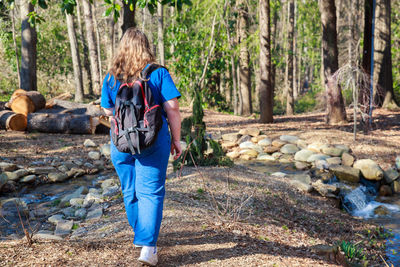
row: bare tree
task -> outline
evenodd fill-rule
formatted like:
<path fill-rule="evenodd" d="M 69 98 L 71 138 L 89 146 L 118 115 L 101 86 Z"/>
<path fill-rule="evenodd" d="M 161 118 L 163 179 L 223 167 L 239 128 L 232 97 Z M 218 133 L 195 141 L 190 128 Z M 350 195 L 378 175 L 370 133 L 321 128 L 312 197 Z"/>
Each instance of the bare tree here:
<path fill-rule="evenodd" d="M 80 58 L 76 36 L 75 29 L 74 20 L 74 16 L 70 14 L 66 14 L 66 19 L 67 23 L 68 33 L 70 44 L 71 54 L 73 65 L 74 76 L 75 82 L 75 101 L 78 102 L 82 102 L 84 93 L 83 92 L 82 69 L 81 70 Z"/>
<path fill-rule="evenodd" d="M 29 91 L 37 91 L 37 73 L 36 75 L 37 67 L 37 51 L 36 47 L 37 43 L 37 38 L 36 29 L 29 24 L 28 19 L 28 14 L 34 11 L 34 6 L 27 0 L 22 0 L 20 9 L 21 21 L 21 57 L 20 80 L 20 88 Z"/>
<path fill-rule="evenodd" d="M 91 70 L 92 82 L 93 86 L 93 90 L 96 95 L 100 95 L 101 91 L 100 78 L 99 62 L 98 61 L 97 49 L 94 24 L 92 13 L 92 4 L 87 0 L 83 0 L 83 6 L 86 32 L 86 36 L 88 44 L 89 52 L 89 58 Z"/>
<path fill-rule="evenodd" d="M 161 65 L 165 65 L 165 61 L 164 44 L 164 36 L 163 13 L 163 6 L 161 2 L 157 2 L 158 20 L 158 57 L 160 61 Z"/>
<path fill-rule="evenodd" d="M 294 77 L 293 73 L 294 69 L 294 59 L 293 61 L 294 55 L 294 0 L 290 0 L 289 5 L 289 14 L 288 31 L 288 35 L 287 39 L 288 41 L 287 64 L 288 69 L 287 74 L 287 95 L 286 100 L 287 98 L 286 107 L 286 114 L 289 115 L 293 115 L 294 113 Z"/>
<path fill-rule="evenodd" d="M 334 0 L 321 0 L 319 3 L 319 9 L 321 14 L 322 32 L 322 43 L 323 71 L 324 85 L 326 89 L 327 105 L 326 103 L 327 110 L 326 119 L 329 124 L 334 124 L 346 121 L 346 116 L 343 98 L 340 86 L 335 86 L 335 83 L 332 78 L 333 74 L 338 70 L 338 52 L 337 41 L 336 18 L 336 9 Z"/>
<path fill-rule="evenodd" d="M 260 24 L 260 88 L 259 90 L 260 94 L 259 98 L 260 102 L 260 122 L 265 123 L 269 123 L 273 122 L 273 90 L 271 82 L 272 80 L 272 74 L 271 51 L 271 39 L 270 16 L 270 0 L 259 0 Z"/>

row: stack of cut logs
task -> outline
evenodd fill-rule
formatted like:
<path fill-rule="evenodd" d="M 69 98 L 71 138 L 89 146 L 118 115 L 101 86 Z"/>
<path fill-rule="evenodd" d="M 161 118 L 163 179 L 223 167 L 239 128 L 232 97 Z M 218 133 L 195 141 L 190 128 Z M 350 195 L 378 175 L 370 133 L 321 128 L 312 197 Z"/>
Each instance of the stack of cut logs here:
<path fill-rule="evenodd" d="M 19 131 L 55 133 L 88 134 L 93 134 L 97 132 L 105 133 L 108 132 L 109 123 L 103 112 L 98 104 L 85 104 L 72 102 L 65 100 L 69 98 L 71 94 L 64 94 L 55 98 L 51 99 L 47 102 L 42 94 L 36 91 L 26 91 L 18 88 L 12 95 L 10 99 L 7 103 L 0 103 L 0 129 Z"/>

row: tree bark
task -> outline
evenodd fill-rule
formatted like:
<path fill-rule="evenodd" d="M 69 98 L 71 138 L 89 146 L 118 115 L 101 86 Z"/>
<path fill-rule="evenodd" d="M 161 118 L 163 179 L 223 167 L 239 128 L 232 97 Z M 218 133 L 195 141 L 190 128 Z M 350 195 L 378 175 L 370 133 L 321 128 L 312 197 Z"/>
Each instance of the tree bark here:
<path fill-rule="evenodd" d="M 271 47 L 271 39 L 270 16 L 270 0 L 259 0 L 260 20 L 260 87 L 259 91 L 260 109 L 260 123 L 269 123 L 273 122 L 273 89 L 271 85 L 272 76 Z"/>
<path fill-rule="evenodd" d="M 93 16 L 94 27 L 96 35 L 96 46 L 97 50 L 98 64 L 100 80 L 101 80 L 102 75 L 102 71 L 101 52 L 100 44 L 101 44 L 99 33 L 99 29 L 96 17 L 96 1 L 93 1 L 92 8 L 93 6 L 92 18 Z"/>
<path fill-rule="evenodd" d="M 294 62 L 293 58 L 294 52 L 294 0 L 290 0 L 289 4 L 288 31 L 288 35 L 287 39 L 288 41 L 287 64 L 287 92 L 286 101 L 287 99 L 286 106 L 286 115 L 294 115 L 294 74 L 293 76 L 294 68 Z"/>
<path fill-rule="evenodd" d="M 335 86 L 332 76 L 338 69 L 338 51 L 337 42 L 336 19 L 336 15 L 335 0 L 326 0 L 324 1 L 319 1 L 319 7 L 321 15 L 322 31 L 322 41 L 323 71 L 324 85 L 326 89 L 327 112 L 326 119 L 327 123 L 332 124 L 340 123 L 346 121 L 346 114 L 341 89 L 339 86 Z"/>
<path fill-rule="evenodd" d="M 16 62 L 17 71 L 18 79 L 18 84 L 21 84 L 20 69 L 19 56 L 18 52 L 18 48 L 16 40 L 15 22 L 14 14 L 15 12 L 15 7 L 10 13 L 10 15 L 12 23 L 12 31 L 13 43 L 15 52 Z"/>
<path fill-rule="evenodd" d="M 78 102 L 82 102 L 83 100 L 83 88 L 82 71 L 80 61 L 80 57 L 78 47 L 75 30 L 74 20 L 73 15 L 69 14 L 66 14 L 66 19 L 67 23 L 68 33 L 70 43 L 71 55 L 73 64 L 73 68 L 75 81 L 75 101 Z"/>
<path fill-rule="evenodd" d="M 37 67 L 37 51 L 36 47 L 37 43 L 37 36 L 35 28 L 29 24 L 27 15 L 34 10 L 34 6 L 27 0 L 22 0 L 20 9 L 21 17 L 21 63 L 20 76 L 21 78 L 19 87 L 25 90 L 30 91 L 37 91 L 37 73 L 36 75 Z"/>
<path fill-rule="evenodd" d="M 240 71 L 240 89 L 242 98 L 242 102 L 241 115 L 249 115 L 252 113 L 251 90 L 251 85 L 249 64 L 250 58 L 246 42 L 248 35 L 248 11 L 246 1 L 240 0 L 239 3 L 239 34 L 240 56 L 240 61 L 239 65 Z"/>
<path fill-rule="evenodd" d="M 78 103 L 64 100 L 57 99 L 53 99 L 51 109 L 45 109 L 52 113 L 56 113 L 60 112 L 64 110 L 64 113 L 83 114 L 93 116 L 98 116 L 105 115 L 100 106 L 91 104 Z M 46 112 L 45 110 L 41 112 Z M 53 109 L 53 111 L 49 110 Z"/>
<path fill-rule="evenodd" d="M 158 18 L 158 45 L 159 55 L 160 64 L 164 66 L 165 65 L 165 61 L 164 42 L 164 35 L 163 10 L 163 6 L 161 2 L 158 2 L 157 4 Z"/>
<path fill-rule="evenodd" d="M 121 1 L 123 2 L 123 23 L 121 27 L 123 35 L 127 29 L 136 26 L 135 19 L 135 14 L 136 0 L 130 0 L 132 4 L 133 8 L 133 10 L 130 10 L 130 5 L 125 3 L 125 1 Z"/>
<path fill-rule="evenodd" d="M 85 35 L 84 36 L 82 25 L 80 7 L 80 2 L 82 2 L 78 0 L 76 5 L 78 24 L 78 31 L 83 49 L 83 67 L 82 71 L 83 77 L 88 83 L 87 94 L 89 95 L 93 95 L 93 87 L 91 71 L 90 69 L 89 52 Z"/>
<path fill-rule="evenodd" d="M 394 100 L 392 68 L 391 51 L 391 5 L 390 0 L 376 0 L 375 21 L 374 56 L 374 102 L 385 108 L 398 108 L 398 107 Z"/>
<path fill-rule="evenodd" d="M 30 113 L 34 112 L 45 107 L 46 103 L 46 101 L 44 97 L 40 92 L 36 91 L 26 91 L 22 89 L 17 89 L 12 95 L 8 103 L 7 102 L 7 107 L 8 107 L 16 113 L 20 113 L 26 115 Z"/>
<path fill-rule="evenodd" d="M 92 14 L 92 4 L 87 0 L 83 0 L 83 4 L 85 23 L 86 32 L 86 36 L 88 44 L 89 52 L 89 57 L 91 73 L 92 78 L 93 90 L 94 94 L 99 95 L 101 94 L 100 74 L 96 43 L 95 32 Z"/>
<path fill-rule="evenodd" d="M 97 126 L 99 125 L 98 119 L 92 117 L 88 115 L 55 114 L 33 113 L 28 115 L 27 132 L 39 131 L 37 132 L 55 133 L 82 134 L 94 134 Z"/>

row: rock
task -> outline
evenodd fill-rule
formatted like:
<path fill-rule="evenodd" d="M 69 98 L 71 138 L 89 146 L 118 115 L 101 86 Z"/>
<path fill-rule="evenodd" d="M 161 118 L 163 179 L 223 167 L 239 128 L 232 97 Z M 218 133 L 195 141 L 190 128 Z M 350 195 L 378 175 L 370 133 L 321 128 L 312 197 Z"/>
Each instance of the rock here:
<path fill-rule="evenodd" d="M 116 195 L 120 193 L 120 189 L 118 185 L 116 185 L 109 187 L 105 188 L 102 194 L 103 197 L 111 197 Z"/>
<path fill-rule="evenodd" d="M 354 157 L 348 153 L 346 152 L 344 152 L 341 157 L 342 159 L 342 165 L 349 166 L 353 166 L 354 161 Z"/>
<path fill-rule="evenodd" d="M 350 152 L 350 148 L 348 146 L 341 144 L 337 144 L 333 146 L 340 149 L 344 152 L 342 153 L 348 153 Z"/>
<path fill-rule="evenodd" d="M 28 207 L 27 203 L 21 198 L 9 198 L 3 201 L 0 201 L 0 207 L 4 210 L 6 210 L 14 212 L 16 215 L 17 211 L 17 207 L 16 207 L 17 205 L 20 212 L 29 210 Z"/>
<path fill-rule="evenodd" d="M 400 193 L 400 181 L 397 180 L 395 181 L 391 184 L 391 188 L 394 194 L 395 193 Z"/>
<path fill-rule="evenodd" d="M 326 161 L 328 164 L 329 165 L 340 165 L 342 161 L 341 158 L 342 157 L 330 157 L 332 158 L 327 158 Z"/>
<path fill-rule="evenodd" d="M 3 172 L 7 172 L 5 171 L 11 172 L 17 170 L 17 168 L 18 168 L 16 164 L 5 162 L 0 162 L 0 170 Z"/>
<path fill-rule="evenodd" d="M 285 145 L 281 147 L 280 152 L 286 154 L 294 154 L 299 151 L 299 149 L 296 145 L 292 144 L 285 144 Z"/>
<path fill-rule="evenodd" d="M 251 156 L 249 157 L 254 157 L 254 158 L 258 156 L 259 153 L 255 150 L 251 149 L 244 149 L 239 152 L 241 156 L 244 155 Z"/>
<path fill-rule="evenodd" d="M 90 139 L 85 139 L 84 144 L 82 144 L 86 147 L 96 147 L 96 144 Z"/>
<path fill-rule="evenodd" d="M 276 152 L 271 155 L 276 159 L 279 159 L 283 154 L 280 152 Z"/>
<path fill-rule="evenodd" d="M 86 217 L 87 212 L 85 208 L 81 208 L 77 210 L 76 210 L 74 215 L 76 215 L 74 216 L 82 219 Z"/>
<path fill-rule="evenodd" d="M 328 259 L 330 255 L 334 255 L 337 253 L 338 249 L 338 247 L 337 246 L 333 246 L 321 244 L 318 244 L 311 247 L 310 248 L 312 252 L 318 255 L 323 256 L 328 256 Z"/>
<path fill-rule="evenodd" d="M 71 168 L 66 166 L 66 165 L 62 165 L 57 168 L 58 170 L 59 171 L 64 173 L 68 173 L 67 174 L 69 177 L 68 172 L 70 169 Z"/>
<path fill-rule="evenodd" d="M 254 137 L 251 138 L 251 141 L 256 144 L 260 141 L 264 139 L 269 138 L 267 136 L 263 134 L 264 135 L 261 135 Z"/>
<path fill-rule="evenodd" d="M 101 194 L 101 190 L 96 188 L 90 188 L 88 192 L 92 194 L 98 195 Z"/>
<path fill-rule="evenodd" d="M 272 143 L 271 139 L 267 138 L 263 138 L 265 139 L 262 139 L 258 141 L 258 145 L 263 146 L 261 147 L 271 146 L 272 144 Z"/>
<path fill-rule="evenodd" d="M 103 201 L 102 196 L 100 194 L 94 193 L 89 192 L 86 196 L 84 200 L 83 207 L 87 207 L 88 205 L 88 203 L 102 203 Z"/>
<path fill-rule="evenodd" d="M 292 180 L 296 180 L 300 182 L 308 185 L 311 184 L 311 179 L 310 175 L 306 174 L 298 174 L 291 176 L 291 178 Z"/>
<path fill-rule="evenodd" d="M 62 214 L 58 214 L 56 215 L 52 215 L 52 216 L 48 218 L 48 220 L 50 223 L 57 224 L 59 222 L 64 220 L 63 217 L 63 215 Z"/>
<path fill-rule="evenodd" d="M 296 144 L 300 149 L 307 149 L 308 144 L 303 140 L 299 139 Z"/>
<path fill-rule="evenodd" d="M 272 141 L 272 146 L 274 146 L 280 148 L 286 144 L 288 143 L 285 142 L 280 140 L 280 139 L 276 139 Z"/>
<path fill-rule="evenodd" d="M 71 169 L 66 173 L 68 177 L 76 177 L 74 178 L 79 177 L 86 174 L 86 171 L 80 168 L 73 168 Z"/>
<path fill-rule="evenodd" d="M 26 176 L 19 180 L 20 183 L 32 183 L 36 181 L 37 177 L 36 175 L 30 175 Z"/>
<path fill-rule="evenodd" d="M 274 161 L 276 160 L 275 157 L 274 157 L 270 155 L 265 153 L 262 153 L 258 155 L 257 160 L 263 160 L 270 161 Z"/>
<path fill-rule="evenodd" d="M 82 186 L 73 192 L 73 193 L 65 195 L 61 200 L 59 205 L 62 207 L 63 205 L 64 207 L 66 203 L 70 203 L 70 200 L 74 198 L 81 198 L 82 193 L 83 194 L 85 194 L 89 191 L 88 190 L 86 186 Z"/>
<path fill-rule="evenodd" d="M 280 140 L 285 142 L 287 143 L 296 144 L 296 146 L 299 139 L 297 136 L 287 135 L 282 135 L 281 137 L 280 135 Z"/>
<path fill-rule="evenodd" d="M 339 188 L 333 185 L 325 184 L 324 184 L 322 180 L 317 180 L 316 182 L 312 183 L 312 187 L 322 196 L 327 197 L 333 197 L 339 193 Z"/>
<path fill-rule="evenodd" d="M 29 173 L 29 171 L 25 169 L 19 169 L 15 171 L 14 170 L 14 174 L 18 176 L 18 178 L 20 178 L 28 175 Z"/>
<path fill-rule="evenodd" d="M 236 146 L 237 146 L 236 142 L 228 141 L 224 142 L 221 144 L 221 146 L 222 148 L 226 150 L 230 149 Z"/>
<path fill-rule="evenodd" d="M 388 185 L 382 185 L 379 189 L 379 196 L 392 196 L 393 194 L 391 187 Z"/>
<path fill-rule="evenodd" d="M 276 146 L 265 146 L 264 148 L 264 152 L 270 154 L 277 152 L 281 149 L 280 148 Z"/>
<path fill-rule="evenodd" d="M 88 153 L 88 157 L 93 160 L 99 160 L 101 156 L 100 152 L 96 151 L 91 151 Z"/>
<path fill-rule="evenodd" d="M 228 157 L 232 159 L 236 159 L 240 157 L 240 153 L 236 151 L 231 151 L 233 152 L 229 152 L 225 155 Z"/>
<path fill-rule="evenodd" d="M 381 180 L 383 177 L 383 171 L 377 163 L 370 159 L 362 159 L 356 161 L 353 166 L 355 168 L 361 170 L 361 172 L 364 177 L 365 178 L 369 180 Z"/>
<path fill-rule="evenodd" d="M 225 141 L 237 142 L 241 135 L 238 133 L 230 133 L 226 134 L 223 134 L 222 136 L 222 140 Z"/>
<path fill-rule="evenodd" d="M 84 163 L 83 167 L 88 168 L 95 168 L 95 166 L 91 163 L 87 162 L 85 163 Z"/>
<path fill-rule="evenodd" d="M 340 165 L 331 165 L 329 169 L 330 169 L 330 171 L 334 173 L 339 180 L 354 183 L 358 183 L 360 180 L 360 175 L 361 173 L 359 169 L 354 168 L 346 166 Z"/>
<path fill-rule="evenodd" d="M 399 171 L 398 173 L 395 169 L 391 168 L 385 171 L 384 172 L 384 178 L 386 183 L 389 184 L 391 183 L 400 177 Z"/>
<path fill-rule="evenodd" d="M 274 172 L 276 173 L 272 173 L 271 176 L 282 178 L 287 176 L 287 174 L 282 172 Z"/>
<path fill-rule="evenodd" d="M 309 168 L 308 164 L 304 162 L 296 161 L 295 164 L 296 169 L 299 170 L 304 170 Z"/>
<path fill-rule="evenodd" d="M 245 141 L 247 142 L 240 143 L 239 147 L 242 149 L 251 149 L 256 150 L 257 145 L 253 143 L 250 141 Z"/>
<path fill-rule="evenodd" d="M 245 160 L 252 160 L 256 158 L 253 156 L 248 155 L 244 154 L 245 155 L 241 155 L 240 158 L 240 159 Z"/>
<path fill-rule="evenodd" d="M 251 142 L 251 136 L 247 135 L 244 135 L 238 139 L 237 144 L 240 144 L 246 142 Z"/>
<path fill-rule="evenodd" d="M 61 212 L 65 215 L 63 216 L 70 217 L 74 217 L 75 211 L 76 210 L 72 207 L 68 207 L 66 208 L 61 210 Z"/>
<path fill-rule="evenodd" d="M 64 173 L 58 172 L 52 172 L 47 175 L 48 179 L 52 182 L 60 182 L 64 181 L 68 179 L 68 175 Z"/>
<path fill-rule="evenodd" d="M 307 149 L 317 153 L 320 153 L 324 144 L 320 143 L 312 143 L 308 145 L 307 148 Z"/>
<path fill-rule="evenodd" d="M 289 180 L 289 183 L 294 187 L 300 191 L 303 192 L 308 193 L 312 191 L 312 186 L 310 184 L 306 184 L 297 180 Z"/>
<path fill-rule="evenodd" d="M 19 177 L 16 173 L 7 171 L 5 172 L 4 172 L 0 175 L 5 176 L 6 176 L 8 182 L 9 181 L 16 181 L 20 178 Z"/>
<path fill-rule="evenodd" d="M 56 230 L 55 230 L 54 234 L 58 236 L 64 236 L 70 234 L 73 226 L 73 220 L 62 220 L 64 221 L 59 221 L 56 226 Z"/>
<path fill-rule="evenodd" d="M 41 230 L 34 234 L 32 238 L 35 239 L 52 240 L 62 240 L 62 237 L 55 235 L 54 236 L 52 231 L 45 230 Z"/>
<path fill-rule="evenodd" d="M 385 216 L 390 214 L 390 213 L 389 209 L 382 205 L 379 206 L 374 209 L 374 214 L 380 216 Z"/>
<path fill-rule="evenodd" d="M 88 212 L 86 218 L 86 220 L 98 219 L 102 217 L 103 213 L 103 210 L 100 206 L 99 208 L 97 208 L 93 210 Z"/>
<path fill-rule="evenodd" d="M 239 134 L 244 135 L 249 135 L 254 137 L 259 136 L 261 132 L 260 131 L 258 128 L 248 128 L 246 129 L 241 129 L 239 132 Z"/>
<path fill-rule="evenodd" d="M 341 149 L 336 147 L 328 146 L 327 147 L 323 147 L 322 149 L 322 153 L 323 153 L 330 156 L 335 157 L 340 157 L 343 153 L 344 151 Z"/>
<path fill-rule="evenodd" d="M 81 207 L 83 205 L 84 199 L 82 198 L 71 198 L 69 202 L 72 207 Z"/>
<path fill-rule="evenodd" d="M 307 162 L 311 163 L 319 160 L 327 160 L 325 159 L 329 158 L 329 156 L 322 154 L 312 154 L 307 160 Z"/>
<path fill-rule="evenodd" d="M 30 173 L 38 175 L 43 174 L 47 174 L 53 172 L 57 171 L 56 170 L 55 168 L 51 166 L 46 166 L 48 167 L 34 167 L 28 168 L 28 170 Z"/>
<path fill-rule="evenodd" d="M 316 153 L 312 151 L 307 149 L 303 149 L 297 152 L 296 153 L 294 158 L 296 161 L 300 161 L 307 162 L 307 159 L 312 155 Z"/>
<path fill-rule="evenodd" d="M 111 151 L 110 144 L 104 144 L 100 146 L 100 151 L 101 155 L 103 155 L 105 157 L 109 158 L 111 154 Z"/>
<path fill-rule="evenodd" d="M 101 184 L 101 188 L 104 190 L 105 188 L 110 187 L 116 185 L 116 180 L 115 180 L 111 178 L 109 179 L 104 180 Z"/>
<path fill-rule="evenodd" d="M 395 161 L 395 165 L 398 171 L 399 170 L 400 172 L 400 156 L 397 156 Z"/>

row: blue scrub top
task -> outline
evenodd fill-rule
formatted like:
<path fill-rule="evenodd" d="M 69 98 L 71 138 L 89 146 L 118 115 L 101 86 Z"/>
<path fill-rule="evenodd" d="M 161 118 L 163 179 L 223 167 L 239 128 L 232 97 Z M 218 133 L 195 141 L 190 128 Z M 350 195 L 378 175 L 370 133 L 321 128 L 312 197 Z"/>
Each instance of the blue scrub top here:
<path fill-rule="evenodd" d="M 180 93 L 177 89 L 169 73 L 165 68 L 162 67 L 157 69 L 150 74 L 150 78 L 148 84 L 153 94 L 156 103 L 162 106 L 164 102 L 172 99 L 181 97 Z M 101 97 L 101 106 L 104 108 L 114 108 L 115 104 L 116 96 L 119 88 L 121 84 L 114 76 L 107 73 L 103 81 Z M 164 118 L 166 117 L 166 113 L 163 111 Z M 147 64 L 146 68 L 149 66 Z"/>

